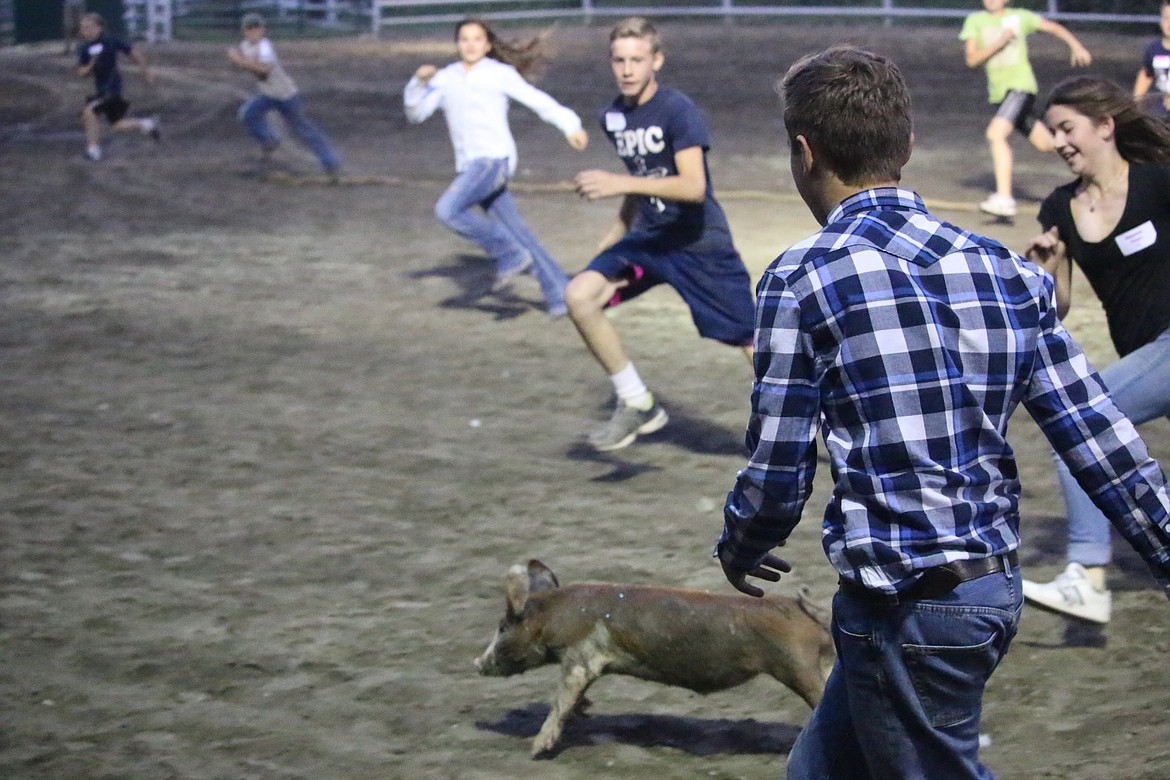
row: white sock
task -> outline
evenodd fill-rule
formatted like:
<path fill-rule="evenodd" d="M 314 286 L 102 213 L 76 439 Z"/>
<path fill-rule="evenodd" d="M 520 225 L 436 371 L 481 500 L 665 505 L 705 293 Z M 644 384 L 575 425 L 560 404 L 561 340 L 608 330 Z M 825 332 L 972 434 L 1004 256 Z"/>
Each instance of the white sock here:
<path fill-rule="evenodd" d="M 649 409 L 653 404 L 653 397 L 643 382 L 633 364 L 629 362 L 622 370 L 610 376 L 615 391 L 620 401 L 632 408 L 642 410 Z"/>

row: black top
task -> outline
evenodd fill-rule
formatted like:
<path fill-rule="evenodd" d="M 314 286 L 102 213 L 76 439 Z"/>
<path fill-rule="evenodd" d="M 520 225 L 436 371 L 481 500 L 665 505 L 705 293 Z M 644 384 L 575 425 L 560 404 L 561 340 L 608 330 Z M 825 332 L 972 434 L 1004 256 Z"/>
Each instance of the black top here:
<path fill-rule="evenodd" d="M 1070 209 L 1079 182 L 1073 182 L 1058 188 L 1044 200 L 1038 218 L 1044 231 L 1055 225 L 1071 257 L 1080 267 L 1103 305 L 1112 341 L 1119 355 L 1124 356 L 1152 341 L 1170 326 L 1170 165 L 1130 164 L 1128 198 L 1122 216 L 1114 230 L 1100 242 L 1086 242 L 1077 232 Z"/>

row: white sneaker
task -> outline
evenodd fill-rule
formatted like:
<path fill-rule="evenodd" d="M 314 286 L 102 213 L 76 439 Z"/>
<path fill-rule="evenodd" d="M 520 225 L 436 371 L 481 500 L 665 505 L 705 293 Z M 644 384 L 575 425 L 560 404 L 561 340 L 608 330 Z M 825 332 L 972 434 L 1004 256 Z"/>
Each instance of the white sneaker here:
<path fill-rule="evenodd" d="M 1069 563 L 1065 570 L 1050 583 L 1042 584 L 1026 580 L 1021 581 L 1024 598 L 1040 607 L 1095 623 L 1104 624 L 1109 622 L 1111 614 L 1111 594 L 1109 590 L 1097 590 L 1093 587 L 1083 566 L 1077 563 Z"/>
<path fill-rule="evenodd" d="M 87 147 L 85 154 L 86 158 L 92 161 L 100 161 L 102 158 L 102 152 L 100 147 L 93 146 L 95 147 Z"/>
<path fill-rule="evenodd" d="M 980 210 L 984 212 L 995 216 L 1008 218 L 1016 216 L 1017 212 L 1016 201 L 1011 196 L 1004 196 L 997 193 L 993 193 L 985 200 L 979 204 Z"/>

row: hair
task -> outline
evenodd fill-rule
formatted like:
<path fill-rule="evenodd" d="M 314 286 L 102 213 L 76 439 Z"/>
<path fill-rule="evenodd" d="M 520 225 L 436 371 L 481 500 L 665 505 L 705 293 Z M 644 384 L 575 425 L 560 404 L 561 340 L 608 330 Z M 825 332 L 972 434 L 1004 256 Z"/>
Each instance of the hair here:
<path fill-rule="evenodd" d="M 241 29 L 247 29 L 263 28 L 266 26 L 264 18 L 260 13 L 246 13 L 241 20 Z"/>
<path fill-rule="evenodd" d="M 657 53 L 661 51 L 661 39 L 659 33 L 651 22 L 643 17 L 634 16 L 622 20 L 612 29 L 609 39 L 611 44 L 621 38 L 637 38 L 645 40 L 650 44 L 652 53 Z"/>
<path fill-rule="evenodd" d="M 469 25 L 478 25 L 485 31 L 490 48 L 487 56 L 514 67 L 526 81 L 535 81 L 548 63 L 548 51 L 545 42 L 552 30 L 546 30 L 526 40 L 504 40 L 487 21 L 478 17 L 466 17 L 456 24 L 454 31 L 454 37 L 457 42 L 462 28 Z"/>
<path fill-rule="evenodd" d="M 902 168 L 909 159 L 913 132 L 910 95 L 900 69 L 888 58 L 855 47 L 842 45 L 802 58 L 789 69 L 777 88 L 784 103 L 783 118 L 791 146 L 795 148 L 797 135 L 803 135 L 832 172 L 845 184 L 854 186 L 883 181 L 900 181 Z"/>
<path fill-rule="evenodd" d="M 1045 105 L 1045 110 L 1056 105 L 1068 107 L 1098 124 L 1110 117 L 1114 123 L 1114 140 L 1119 154 L 1130 163 L 1170 163 L 1170 125 L 1142 110 L 1130 92 L 1113 81 L 1100 76 L 1082 75 L 1064 79 L 1052 89 Z"/>
<path fill-rule="evenodd" d="M 92 12 L 84 14 L 81 18 L 81 22 L 87 22 L 87 21 L 96 25 L 100 28 L 104 29 L 105 25 L 105 21 L 103 17 L 100 13 Z"/>

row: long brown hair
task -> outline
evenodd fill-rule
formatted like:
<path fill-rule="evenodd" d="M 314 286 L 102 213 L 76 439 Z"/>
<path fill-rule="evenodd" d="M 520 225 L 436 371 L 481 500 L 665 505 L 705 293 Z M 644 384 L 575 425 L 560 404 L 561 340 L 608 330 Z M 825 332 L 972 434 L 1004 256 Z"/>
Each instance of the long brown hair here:
<path fill-rule="evenodd" d="M 456 26 L 453 34 L 457 42 L 461 29 L 468 25 L 479 25 L 485 32 L 490 48 L 487 56 L 514 67 L 527 81 L 535 81 L 548 63 L 548 52 L 546 48 L 546 40 L 552 30 L 544 31 L 526 40 L 513 39 L 505 41 L 484 19 L 477 17 L 465 17 Z"/>
<path fill-rule="evenodd" d="M 1056 105 L 1066 106 L 1097 123 L 1111 117 L 1114 124 L 1114 139 L 1119 154 L 1129 163 L 1170 163 L 1170 125 L 1142 110 L 1129 91 L 1110 79 L 1092 75 L 1079 75 L 1062 80 L 1051 91 L 1044 109 Z"/>

